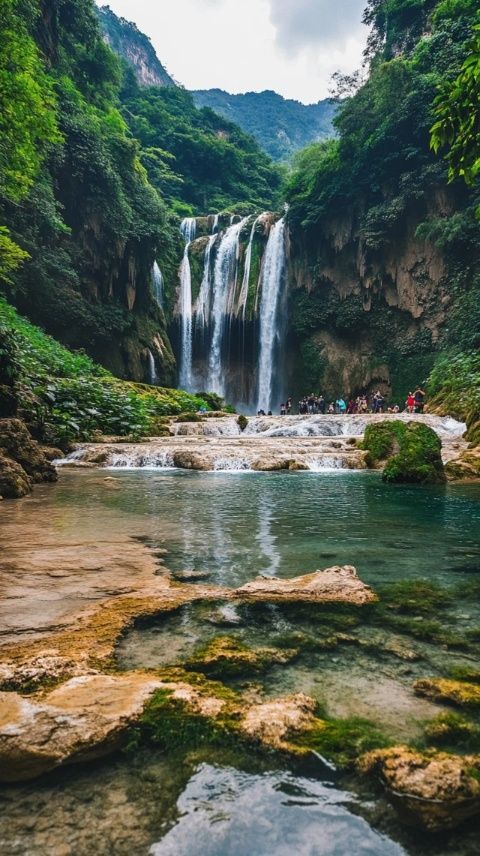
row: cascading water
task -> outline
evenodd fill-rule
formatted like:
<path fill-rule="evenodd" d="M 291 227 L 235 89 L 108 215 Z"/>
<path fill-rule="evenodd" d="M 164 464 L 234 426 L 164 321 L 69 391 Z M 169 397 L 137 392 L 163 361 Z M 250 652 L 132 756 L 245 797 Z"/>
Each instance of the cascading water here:
<path fill-rule="evenodd" d="M 223 396 L 225 393 L 225 373 L 222 361 L 222 348 L 228 310 L 233 301 L 236 289 L 238 269 L 239 243 L 240 234 L 249 217 L 247 217 L 232 225 L 227 229 L 222 238 L 218 250 L 215 265 L 214 277 L 213 302 L 211 314 L 212 332 L 208 363 L 208 390 Z"/>
<path fill-rule="evenodd" d="M 155 360 L 153 354 L 149 349 L 148 354 L 148 365 L 149 383 L 152 385 L 158 385 L 158 377 Z"/>
<path fill-rule="evenodd" d="M 213 247 L 217 240 L 217 234 L 215 233 L 210 236 L 205 252 L 204 261 L 204 270 L 203 277 L 195 310 L 195 323 L 203 328 L 207 325 L 210 314 L 211 305 L 211 259 Z"/>
<path fill-rule="evenodd" d="M 250 277 L 253 243 L 257 224 L 260 218 L 256 218 L 253 223 L 245 257 L 244 276 L 238 302 L 237 313 L 238 315 L 242 314 L 243 321 L 245 319 L 246 310 L 248 295 L 248 290 Z"/>
<path fill-rule="evenodd" d="M 267 412 L 273 408 L 273 388 L 275 357 L 275 350 L 279 342 L 279 310 L 281 293 L 285 278 L 286 259 L 285 238 L 286 221 L 284 217 L 271 227 L 265 254 L 261 286 L 260 321 L 260 353 L 258 379 L 258 410 L 262 409 Z"/>
<path fill-rule="evenodd" d="M 155 261 L 153 266 L 152 273 L 152 279 L 154 296 L 158 306 L 163 309 L 163 276 L 157 261 Z"/>
<path fill-rule="evenodd" d="M 212 235 L 217 234 L 219 230 L 219 215 L 218 213 L 214 215 L 214 218 L 212 230 Z"/>
<path fill-rule="evenodd" d="M 190 243 L 195 239 L 196 229 L 196 218 L 185 218 L 181 225 L 181 233 L 185 241 L 185 249 L 180 271 L 180 301 L 181 323 L 181 352 L 179 382 L 181 388 L 191 392 L 192 386 L 192 303 L 191 272 L 189 256 Z"/>

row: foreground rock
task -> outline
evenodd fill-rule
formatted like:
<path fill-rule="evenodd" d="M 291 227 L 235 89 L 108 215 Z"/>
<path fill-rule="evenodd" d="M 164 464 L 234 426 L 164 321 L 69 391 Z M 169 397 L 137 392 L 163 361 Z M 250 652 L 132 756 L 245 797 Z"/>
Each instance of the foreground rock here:
<path fill-rule="evenodd" d="M 452 828 L 480 812 L 480 757 L 461 757 L 443 753 L 433 752 L 422 754 L 405 747 L 396 747 L 391 749 L 379 750 L 369 753 L 360 760 L 359 768 L 363 773 L 377 774 L 397 805 L 406 813 L 408 821 L 418 823 L 429 831 L 436 831 Z"/>
<path fill-rule="evenodd" d="M 161 684 L 159 679 L 139 672 L 120 676 L 94 675 L 72 679 L 46 696 L 43 700 L 26 698 L 14 693 L 0 693 L 0 780 L 6 782 L 23 781 L 43 774 L 62 764 L 90 760 L 109 753 L 119 746 L 128 729 L 140 716 L 148 699 Z"/>
<path fill-rule="evenodd" d="M 27 495 L 32 489 L 34 483 L 47 482 L 53 482 L 57 480 L 57 474 L 54 467 L 47 458 L 44 450 L 32 438 L 23 422 L 19 419 L 12 418 L 8 419 L 0 419 L 0 496 L 7 498 L 20 498 Z"/>
<path fill-rule="evenodd" d="M 284 601 L 289 602 L 296 602 L 325 603 L 329 602 L 348 603 L 354 605 L 362 605 L 376 601 L 377 597 L 372 590 L 359 579 L 355 568 L 351 566 L 336 566 L 331 568 L 291 579 L 283 580 L 276 578 L 270 578 L 260 577 L 235 590 L 234 595 L 243 600 L 250 600 L 276 602 Z"/>

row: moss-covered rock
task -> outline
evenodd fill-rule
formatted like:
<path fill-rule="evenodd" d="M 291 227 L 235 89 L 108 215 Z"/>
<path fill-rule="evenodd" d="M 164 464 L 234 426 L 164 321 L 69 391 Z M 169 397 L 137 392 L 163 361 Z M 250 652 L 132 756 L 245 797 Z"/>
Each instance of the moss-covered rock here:
<path fill-rule="evenodd" d="M 0 453 L 0 497 L 8 499 L 13 499 L 20 498 L 27 495 L 31 490 L 33 486 L 33 481 L 19 464 L 4 455 Z"/>
<path fill-rule="evenodd" d="M 371 467 L 383 467 L 383 480 L 390 483 L 427 484 L 445 483 L 446 479 L 441 453 L 441 441 L 435 432 L 428 426 L 418 422 L 403 422 L 399 420 L 387 421 L 389 422 L 373 423 L 367 426 L 361 448 L 367 451 L 367 464 Z"/>
<path fill-rule="evenodd" d="M 425 740 L 429 745 L 457 751 L 480 752 L 480 725 L 456 712 L 441 714 L 426 725 L 424 730 Z"/>
<path fill-rule="evenodd" d="M 297 650 L 279 650 L 264 648 L 252 649 L 227 636 L 221 636 L 197 650 L 187 663 L 185 667 L 189 670 L 198 671 L 214 677 L 223 678 L 233 677 L 266 671 L 273 664 L 284 664 L 297 654 Z"/>
<path fill-rule="evenodd" d="M 447 702 L 462 707 L 480 710 L 480 686 L 476 684 L 444 678 L 432 678 L 417 681 L 414 685 L 414 689 L 416 694 L 427 698 L 437 702 Z"/>

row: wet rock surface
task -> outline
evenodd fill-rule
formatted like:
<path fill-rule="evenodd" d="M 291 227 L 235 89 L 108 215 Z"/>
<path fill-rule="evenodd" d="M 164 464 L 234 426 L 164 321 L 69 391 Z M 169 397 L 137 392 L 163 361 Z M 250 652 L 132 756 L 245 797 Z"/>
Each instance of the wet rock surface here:
<path fill-rule="evenodd" d="M 445 753 L 432 752 L 423 754 L 404 747 L 396 747 L 391 749 L 375 751 L 364 756 L 359 763 L 360 772 L 377 774 L 394 799 L 399 801 L 413 822 L 418 822 L 431 832 L 454 827 L 466 819 L 480 813 L 480 757 L 468 756 L 462 757 Z"/>
<path fill-rule="evenodd" d="M 327 603 L 331 601 L 362 605 L 373 602 L 377 599 L 373 591 L 358 578 L 356 569 L 350 566 L 336 567 L 288 580 L 261 577 L 235 590 L 235 596 L 242 599 L 274 602 L 283 601 L 295 602 L 299 601 Z"/>

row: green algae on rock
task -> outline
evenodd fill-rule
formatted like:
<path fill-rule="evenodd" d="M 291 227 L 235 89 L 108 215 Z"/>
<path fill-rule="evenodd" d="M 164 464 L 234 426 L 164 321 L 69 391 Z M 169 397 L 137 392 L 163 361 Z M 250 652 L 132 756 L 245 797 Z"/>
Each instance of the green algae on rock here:
<path fill-rule="evenodd" d="M 417 694 L 435 701 L 449 703 L 461 707 L 476 709 L 480 709 L 480 686 L 476 684 L 444 678 L 431 678 L 417 681 L 414 685 L 414 689 Z"/>
<path fill-rule="evenodd" d="M 198 649 L 184 666 L 189 670 L 198 671 L 221 678 L 240 676 L 246 674 L 265 671 L 273 664 L 284 664 L 290 661 L 298 652 L 294 650 L 276 650 L 268 648 L 253 649 L 228 636 L 222 636 L 216 638 L 206 645 Z"/>
<path fill-rule="evenodd" d="M 443 484 L 446 480 L 441 454 L 441 441 L 437 434 L 428 426 L 418 422 L 405 423 L 399 420 L 391 421 L 367 425 L 363 441 L 359 446 L 368 452 L 367 463 L 370 467 L 379 467 L 386 461 L 383 471 L 383 480 L 390 483 L 425 484 Z"/>

